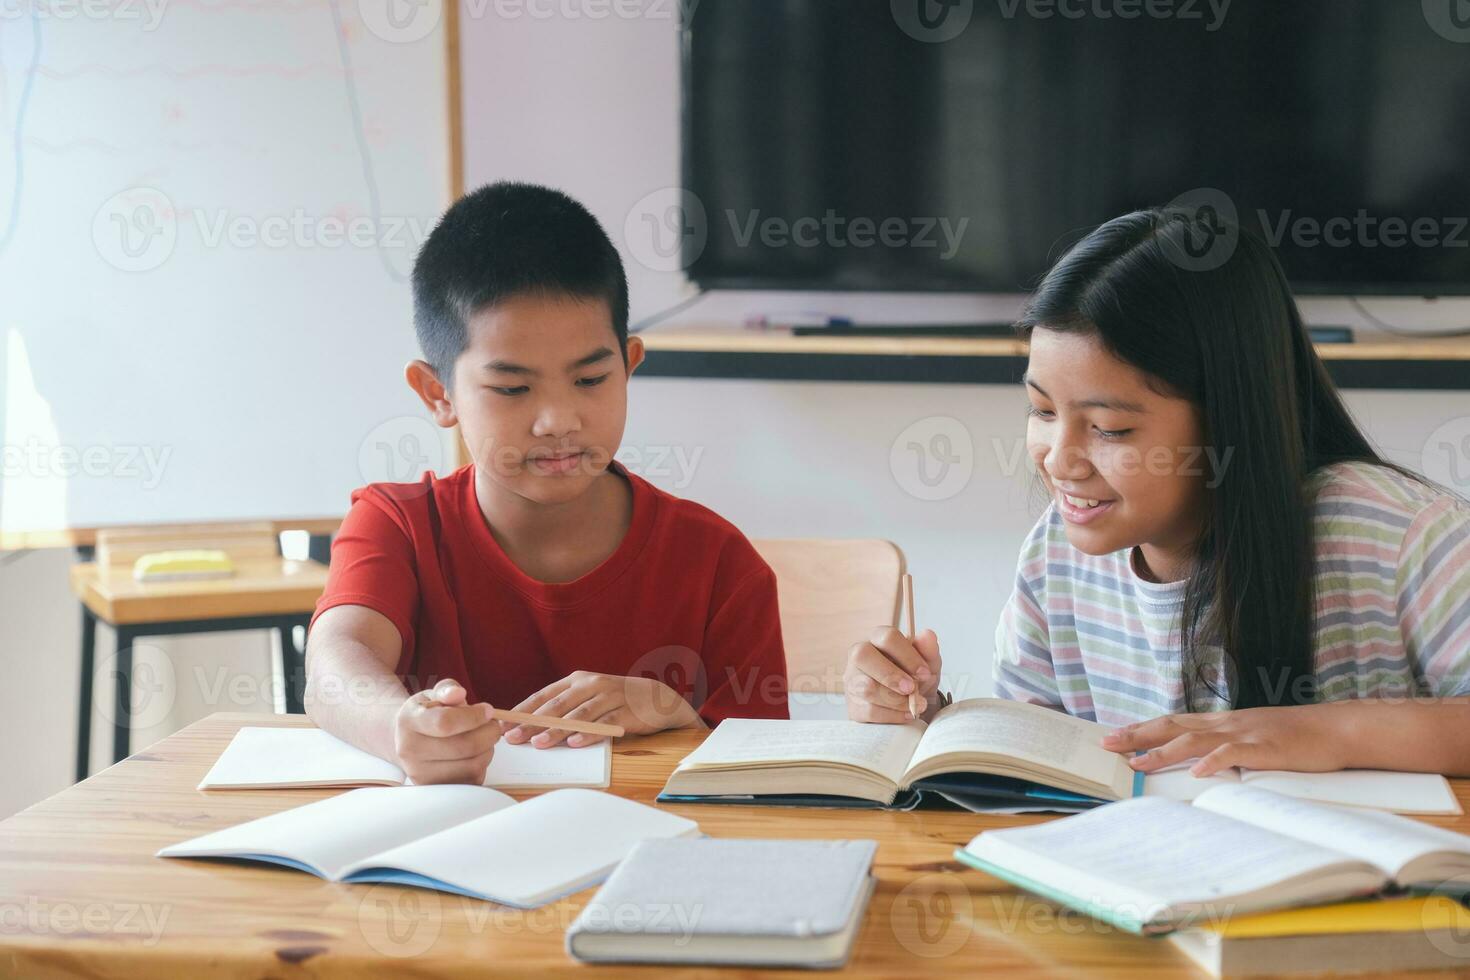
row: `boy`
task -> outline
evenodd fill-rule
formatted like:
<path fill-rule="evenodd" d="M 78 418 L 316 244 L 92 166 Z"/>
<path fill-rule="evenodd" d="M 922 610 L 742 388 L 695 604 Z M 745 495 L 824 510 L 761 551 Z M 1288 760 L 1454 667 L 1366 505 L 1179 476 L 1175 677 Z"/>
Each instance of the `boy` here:
<path fill-rule="evenodd" d="M 612 460 L 624 430 L 628 378 L 644 357 L 640 338 L 627 336 L 628 292 L 619 256 L 593 215 L 563 193 L 537 186 L 501 182 L 478 190 L 451 206 L 422 247 L 413 272 L 416 332 L 425 358 L 407 366 L 406 379 L 441 427 L 459 426 L 473 461 L 454 473 L 409 484 L 374 484 L 358 490 L 333 546 L 328 584 L 313 619 L 307 656 L 307 713 L 320 727 L 400 766 L 415 783 L 481 782 L 503 728 L 490 716 L 491 704 L 539 714 L 620 724 L 631 734 L 711 725 L 728 716 L 786 717 L 786 678 L 773 573 L 739 531 L 709 510 L 657 490 Z M 599 739 L 548 728 L 506 726 L 508 743 L 587 745 Z"/>

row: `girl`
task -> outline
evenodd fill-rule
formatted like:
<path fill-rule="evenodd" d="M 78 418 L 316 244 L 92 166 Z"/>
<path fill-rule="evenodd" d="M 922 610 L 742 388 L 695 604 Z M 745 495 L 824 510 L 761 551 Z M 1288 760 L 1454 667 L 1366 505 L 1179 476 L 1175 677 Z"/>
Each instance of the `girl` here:
<path fill-rule="evenodd" d="M 1351 418 L 1310 342 L 1280 266 L 1264 242 L 1239 230 L 1224 262 L 1200 262 L 1199 227 L 1178 211 L 1153 209 L 1111 220 L 1076 244 L 1045 277 L 1017 326 L 1031 344 L 1024 384 L 1029 398 L 1028 451 L 1052 500 L 1021 549 L 1017 580 L 998 628 L 994 683 L 999 696 L 1041 704 L 1115 727 L 1102 744 L 1130 755 L 1133 768 L 1148 772 L 1195 758 L 1196 776 L 1232 767 L 1318 771 L 1346 768 L 1409 769 L 1470 776 L 1470 505 L 1378 455 Z M 940 708 L 938 640 L 928 631 L 911 644 L 896 630 L 882 628 L 850 652 L 845 679 L 850 718 L 901 724 L 912 692 L 925 719 Z"/>

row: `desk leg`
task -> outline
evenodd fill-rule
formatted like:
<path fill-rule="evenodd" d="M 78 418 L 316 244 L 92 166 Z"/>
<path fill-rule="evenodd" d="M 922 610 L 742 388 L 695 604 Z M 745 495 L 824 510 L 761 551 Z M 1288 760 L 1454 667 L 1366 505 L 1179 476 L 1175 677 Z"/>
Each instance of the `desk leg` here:
<path fill-rule="evenodd" d="M 95 668 L 95 650 L 97 618 L 84 604 L 82 610 L 82 622 L 76 762 L 76 781 L 80 782 L 89 775 L 89 759 L 93 690 L 93 676 Z"/>
<path fill-rule="evenodd" d="M 124 760 L 130 753 L 131 703 L 132 696 L 133 646 L 136 636 L 134 629 L 119 626 L 115 628 L 117 651 L 114 675 L 115 693 L 113 727 L 114 763 Z"/>
<path fill-rule="evenodd" d="M 298 625 L 305 626 L 310 617 L 292 617 L 283 619 L 276 628 L 280 638 L 281 654 L 281 670 L 284 686 L 285 710 L 287 714 L 304 714 L 304 651 L 296 646 L 293 629 Z"/>

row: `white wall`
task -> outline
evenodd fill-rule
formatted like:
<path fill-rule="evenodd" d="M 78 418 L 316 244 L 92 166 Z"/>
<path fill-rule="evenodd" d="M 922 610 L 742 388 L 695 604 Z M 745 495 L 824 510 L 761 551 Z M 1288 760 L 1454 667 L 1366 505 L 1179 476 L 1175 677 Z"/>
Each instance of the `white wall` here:
<path fill-rule="evenodd" d="M 21 65 L 44 58 L 28 112 L 3 127 L 16 133 L 16 152 L 0 155 L 0 209 L 15 215 L 14 236 L 4 254 L 7 287 L 0 309 L 0 439 L 25 455 L 0 470 L 0 528 L 13 532 L 118 524 L 313 516 L 338 512 L 370 467 L 386 470 L 374 445 L 419 433 L 427 453 L 434 428 L 409 421 L 422 407 L 405 385 L 332 385 L 347 347 L 372 377 L 392 377 L 414 353 L 408 273 L 420 242 L 449 198 L 444 31 L 401 43 L 350 3 L 339 32 L 323 6 L 306 13 L 296 4 L 258 5 L 247 12 L 180 3 L 161 13 L 155 32 L 126 17 L 44 17 L 44 47 L 32 53 L 31 30 L 6 31 L 0 41 L 0 90 L 22 92 Z"/>

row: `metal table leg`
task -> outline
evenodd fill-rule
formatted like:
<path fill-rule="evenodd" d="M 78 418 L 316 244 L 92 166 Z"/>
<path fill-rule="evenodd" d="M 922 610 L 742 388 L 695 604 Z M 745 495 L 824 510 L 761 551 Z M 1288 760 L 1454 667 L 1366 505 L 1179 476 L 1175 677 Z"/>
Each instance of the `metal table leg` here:
<path fill-rule="evenodd" d="M 115 628 L 117 649 L 115 669 L 113 673 L 115 688 L 113 730 L 113 762 L 120 762 L 130 754 L 130 744 L 133 661 L 133 645 L 138 634 L 132 627 L 120 626 Z"/>
<path fill-rule="evenodd" d="M 95 667 L 95 650 L 97 618 L 86 606 L 82 605 L 81 655 L 76 756 L 76 781 L 82 781 L 89 773 L 89 760 L 93 690 L 93 678 Z"/>

